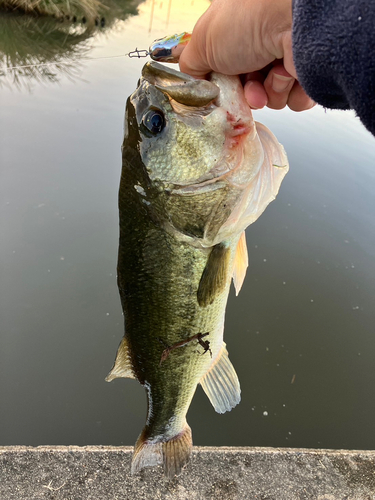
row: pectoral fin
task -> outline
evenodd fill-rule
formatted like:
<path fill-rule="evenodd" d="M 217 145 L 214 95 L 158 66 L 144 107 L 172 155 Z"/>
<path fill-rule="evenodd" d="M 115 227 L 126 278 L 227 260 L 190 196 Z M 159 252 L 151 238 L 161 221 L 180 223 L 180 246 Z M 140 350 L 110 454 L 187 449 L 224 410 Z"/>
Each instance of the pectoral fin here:
<path fill-rule="evenodd" d="M 236 293 L 236 297 L 238 295 L 242 286 L 245 277 L 248 264 L 248 255 L 246 241 L 245 231 L 243 231 L 239 240 L 237 246 L 234 264 L 233 275 L 233 280 Z"/>
<path fill-rule="evenodd" d="M 230 249 L 221 243 L 214 246 L 210 254 L 204 270 L 202 274 L 197 293 L 198 302 L 201 307 L 205 307 L 213 302 L 216 296 L 224 290 L 228 280 Z"/>
<path fill-rule="evenodd" d="M 238 378 L 234 368 L 229 359 L 225 344 L 224 342 L 222 348 L 216 360 L 211 368 L 200 381 L 200 383 L 216 412 L 223 413 L 232 409 L 240 402 L 240 387 Z"/>
<path fill-rule="evenodd" d="M 105 379 L 108 383 L 109 382 L 116 378 L 136 378 L 133 371 L 131 364 L 128 347 L 127 340 L 125 336 L 121 342 L 118 349 L 114 365 L 109 373 Z"/>

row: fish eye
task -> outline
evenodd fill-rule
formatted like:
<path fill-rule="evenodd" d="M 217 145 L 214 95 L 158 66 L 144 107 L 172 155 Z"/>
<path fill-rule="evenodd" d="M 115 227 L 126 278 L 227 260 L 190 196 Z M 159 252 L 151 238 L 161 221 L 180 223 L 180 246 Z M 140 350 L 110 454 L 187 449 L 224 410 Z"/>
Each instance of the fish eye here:
<path fill-rule="evenodd" d="M 142 120 L 143 124 L 151 133 L 155 135 L 161 132 L 164 128 L 165 124 L 164 116 L 162 112 L 158 110 L 150 109 L 144 116 Z"/>

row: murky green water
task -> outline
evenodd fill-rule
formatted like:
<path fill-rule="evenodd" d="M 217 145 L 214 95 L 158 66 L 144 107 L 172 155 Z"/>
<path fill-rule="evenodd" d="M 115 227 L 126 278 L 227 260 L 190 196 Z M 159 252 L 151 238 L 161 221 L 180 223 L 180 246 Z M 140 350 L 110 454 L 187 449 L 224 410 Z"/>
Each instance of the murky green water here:
<path fill-rule="evenodd" d="M 126 98 L 134 89 L 144 60 L 123 58 L 82 60 L 82 56 L 96 58 L 123 54 L 135 48 L 147 48 L 150 42 L 167 34 L 189 30 L 209 2 L 203 1 L 147 1 L 136 6 L 136 1 L 122 9 L 121 20 L 109 19 L 105 28 L 89 28 L 0 16 L 0 57 L 3 65 L 57 62 L 49 67 L 18 70 L 16 79 L 0 70 L 1 255 L 0 310 L 0 444 L 133 444 L 145 421 L 146 401 L 143 388 L 133 380 L 104 381 L 123 333 L 123 320 L 116 284 L 118 228 L 117 194 L 121 164 L 122 127 Z M 232 293 L 228 302 L 225 334 L 230 356 L 242 384 L 242 403 L 230 413 L 218 416 L 199 387 L 188 415 L 196 445 L 257 445 L 375 449 L 375 301 L 375 140 L 351 113 L 327 112 L 319 107 L 301 114 L 267 110 L 256 112 L 254 118 L 265 123 L 285 146 L 291 167 L 277 199 L 247 232 L 250 265 L 245 283 L 238 299 Z"/>

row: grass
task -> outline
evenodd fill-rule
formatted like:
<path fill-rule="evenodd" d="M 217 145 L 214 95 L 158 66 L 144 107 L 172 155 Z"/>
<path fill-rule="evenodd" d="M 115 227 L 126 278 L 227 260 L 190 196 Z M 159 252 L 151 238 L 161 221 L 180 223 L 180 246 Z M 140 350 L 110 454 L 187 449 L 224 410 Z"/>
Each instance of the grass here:
<path fill-rule="evenodd" d="M 0 86 L 19 87 L 26 87 L 31 88 L 34 82 L 52 83 L 59 81 L 61 75 L 67 76 L 73 80 L 79 78 L 82 59 L 89 53 L 93 37 L 100 36 L 115 26 L 117 22 L 137 13 L 138 0 L 104 0 L 107 7 L 105 18 L 105 23 L 95 23 L 96 17 L 83 23 L 81 18 L 74 22 L 65 18 L 48 15 L 27 15 L 19 10 L 12 12 L 0 12 Z M 0 0 L 0 5 L 4 4 L 4 0 Z M 18 67 L 10 71 L 6 69 Z"/>
<path fill-rule="evenodd" d="M 107 8 L 100 0 L 0 0 L 0 10 L 7 11 L 16 11 L 21 13 L 30 14 L 38 16 L 52 16 L 59 19 L 73 19 L 74 17 L 85 18 L 88 22 L 92 22 L 99 16 L 104 14 Z"/>

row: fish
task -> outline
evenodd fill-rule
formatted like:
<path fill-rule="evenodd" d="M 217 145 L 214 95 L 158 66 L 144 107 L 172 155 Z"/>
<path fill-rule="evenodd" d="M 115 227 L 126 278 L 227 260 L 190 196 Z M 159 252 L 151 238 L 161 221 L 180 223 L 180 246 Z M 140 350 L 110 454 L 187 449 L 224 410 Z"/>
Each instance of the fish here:
<path fill-rule="evenodd" d="M 122 151 L 122 169 L 119 193 L 120 234 L 117 273 L 119 291 L 125 320 L 125 334 L 119 346 L 114 364 L 106 380 L 124 377 L 137 379 L 146 390 L 148 405 L 146 423 L 135 445 L 131 468 L 133 475 L 148 466 L 162 465 L 166 476 L 172 478 L 179 473 L 189 460 L 192 450 L 192 432 L 185 418 L 198 384 L 202 387 L 217 413 L 223 413 L 232 409 L 240 402 L 240 384 L 223 339 L 225 309 L 232 279 L 237 295 L 241 288 L 248 264 L 245 229 L 259 217 L 266 207 L 277 195 L 281 182 L 288 170 L 288 162 L 284 149 L 266 127 L 254 121 L 239 78 L 213 73 L 205 80 L 200 80 L 150 60 L 143 68 L 137 88 L 127 100 Z"/>

